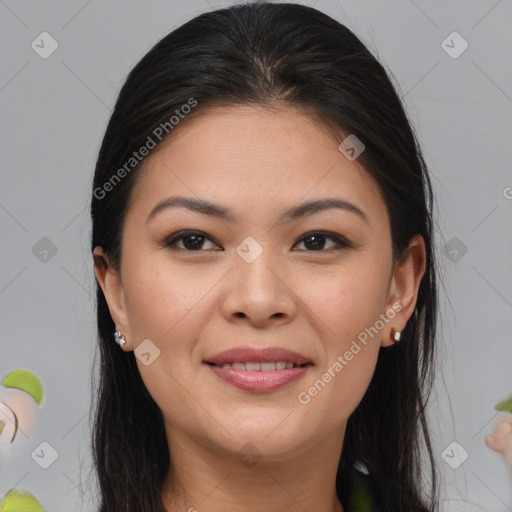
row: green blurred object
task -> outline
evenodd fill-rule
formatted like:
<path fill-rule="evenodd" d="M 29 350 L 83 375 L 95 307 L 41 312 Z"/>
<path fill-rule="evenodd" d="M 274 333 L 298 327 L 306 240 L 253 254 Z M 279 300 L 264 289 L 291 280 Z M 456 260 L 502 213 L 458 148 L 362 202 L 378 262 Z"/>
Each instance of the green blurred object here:
<path fill-rule="evenodd" d="M 27 370 L 15 370 L 10 373 L 3 379 L 2 384 L 8 388 L 14 388 L 22 390 L 30 394 L 34 399 L 38 405 L 40 405 L 43 397 L 43 387 L 38 377 L 33 373 Z"/>
<path fill-rule="evenodd" d="M 45 510 L 34 496 L 27 492 L 18 491 L 11 489 L 6 495 L 1 506 L 1 512 L 45 512 Z"/>
<path fill-rule="evenodd" d="M 352 494 L 349 505 L 349 512 L 353 510 L 355 512 L 371 512 L 375 510 L 372 498 L 369 492 L 361 484 L 355 487 Z"/>
<path fill-rule="evenodd" d="M 494 409 L 499 411 L 503 411 L 507 412 L 512 413 L 512 396 L 500 402 L 496 405 L 495 405 Z"/>

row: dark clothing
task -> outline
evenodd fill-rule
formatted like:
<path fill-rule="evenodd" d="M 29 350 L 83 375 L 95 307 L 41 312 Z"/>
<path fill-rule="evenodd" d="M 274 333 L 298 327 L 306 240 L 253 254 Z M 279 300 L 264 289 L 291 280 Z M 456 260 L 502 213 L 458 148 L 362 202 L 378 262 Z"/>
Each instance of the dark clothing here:
<path fill-rule="evenodd" d="M 383 509 L 378 488 L 373 478 L 366 474 L 354 468 L 345 468 L 342 472 L 341 477 L 343 480 L 341 502 L 345 512 L 382 512 Z"/>

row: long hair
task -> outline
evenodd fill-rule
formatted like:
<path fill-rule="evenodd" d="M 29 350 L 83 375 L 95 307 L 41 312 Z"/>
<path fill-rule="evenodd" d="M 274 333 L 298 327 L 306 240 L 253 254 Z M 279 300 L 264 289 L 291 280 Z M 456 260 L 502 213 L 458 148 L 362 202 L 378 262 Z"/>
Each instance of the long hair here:
<path fill-rule="evenodd" d="M 238 5 L 201 14 L 164 36 L 131 70 L 119 94 L 100 148 L 95 170 L 91 205 L 92 225 L 91 249 L 102 245 L 114 269 L 119 269 L 122 227 L 132 191 L 145 161 L 135 162 L 132 155 L 152 138 L 159 148 L 161 127 L 166 127 L 164 135 L 171 129 L 169 120 L 185 110 L 182 106 L 196 102 L 191 116 L 213 105 L 256 105 L 270 107 L 275 104 L 299 108 L 347 134 L 355 134 L 366 146 L 358 160 L 378 183 L 390 216 L 393 257 L 399 261 L 413 236 L 420 233 L 426 243 L 426 270 L 419 288 L 416 309 L 402 333 L 402 340 L 392 347 L 381 348 L 375 372 L 363 399 L 348 420 L 336 483 L 339 497 L 345 492 L 342 468 L 360 466 L 378 483 L 385 512 L 438 511 L 438 477 L 427 424 L 426 407 L 434 377 L 437 306 L 437 290 L 433 243 L 432 187 L 419 143 L 394 87 L 383 66 L 346 26 L 313 8 L 290 3 L 255 3 Z M 101 499 L 100 512 L 132 511 L 145 512 L 164 512 L 160 494 L 165 474 L 172 467 L 161 411 L 148 392 L 139 373 L 133 352 L 123 354 L 113 340 L 114 324 L 100 286 L 97 282 L 97 324 L 100 353 L 99 383 L 94 411 L 92 448 Z"/>

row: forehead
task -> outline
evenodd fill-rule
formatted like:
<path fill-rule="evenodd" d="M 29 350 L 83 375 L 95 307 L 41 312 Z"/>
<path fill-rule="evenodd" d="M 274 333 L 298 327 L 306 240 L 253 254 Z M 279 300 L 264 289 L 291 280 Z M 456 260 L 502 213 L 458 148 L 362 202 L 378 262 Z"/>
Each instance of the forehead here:
<path fill-rule="evenodd" d="M 378 184 L 357 160 L 349 161 L 338 148 L 339 142 L 346 136 L 340 130 L 339 134 L 316 118 L 296 109 L 286 108 L 274 110 L 245 106 L 222 106 L 203 110 L 183 120 L 157 149 L 146 158 L 141 175 L 132 194 L 132 210 L 147 215 L 155 203 L 171 195 L 184 195 L 223 204 L 237 211 L 247 210 L 263 212 L 282 211 L 283 207 L 318 198 L 333 197 L 345 199 L 357 204 L 371 218 L 386 217 L 386 208 Z"/>

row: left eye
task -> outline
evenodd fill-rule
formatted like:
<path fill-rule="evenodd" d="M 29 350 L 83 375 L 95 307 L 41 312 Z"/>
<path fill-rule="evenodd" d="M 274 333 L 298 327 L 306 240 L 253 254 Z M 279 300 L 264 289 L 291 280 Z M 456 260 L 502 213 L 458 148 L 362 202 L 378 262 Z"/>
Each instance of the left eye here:
<path fill-rule="evenodd" d="M 325 240 L 328 239 L 334 241 L 334 246 L 329 249 L 344 248 L 349 248 L 350 244 L 346 241 L 338 236 L 327 233 L 321 232 L 312 232 L 305 235 L 300 239 L 298 243 L 303 243 L 308 245 L 313 248 L 312 250 L 316 251 L 321 250 L 325 248 Z"/>
<path fill-rule="evenodd" d="M 168 248 L 189 251 L 200 251 L 203 247 L 204 241 L 209 241 L 217 245 L 211 238 L 204 233 L 199 231 L 181 231 L 173 235 L 166 240 L 163 245 Z M 315 251 L 320 251 L 325 250 L 325 240 L 330 239 L 335 244 L 327 249 L 341 249 L 351 247 L 350 243 L 338 236 L 332 234 L 318 231 L 320 232 L 311 232 L 303 236 L 296 244 L 304 243 L 307 249 Z M 178 241 L 183 241 L 183 247 L 177 245 Z"/>

